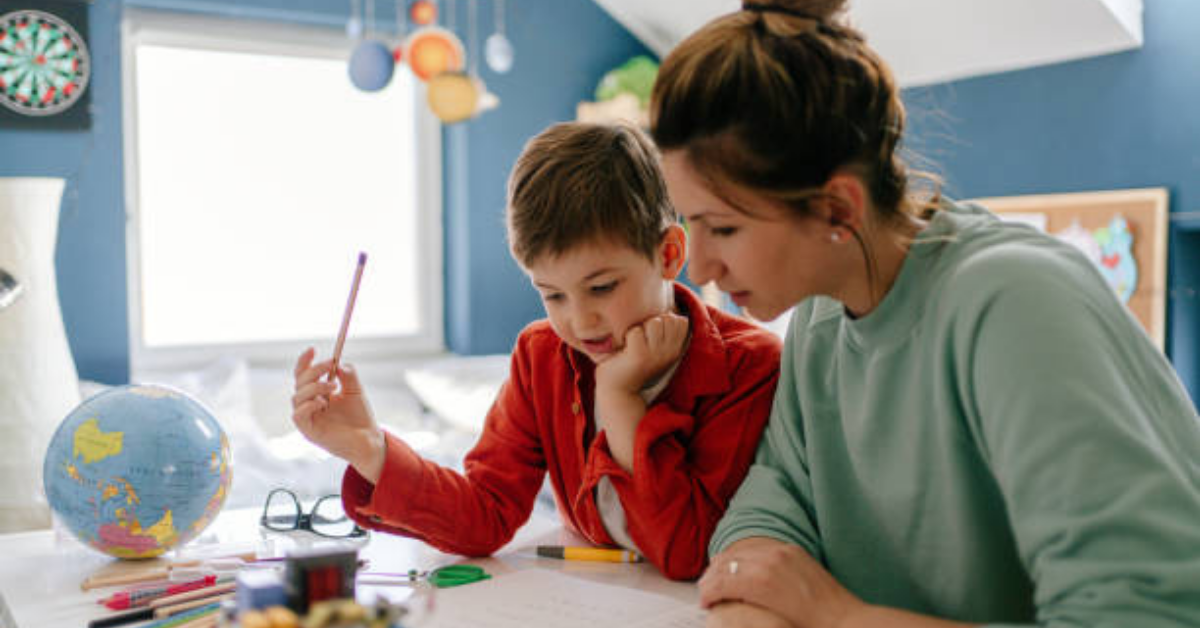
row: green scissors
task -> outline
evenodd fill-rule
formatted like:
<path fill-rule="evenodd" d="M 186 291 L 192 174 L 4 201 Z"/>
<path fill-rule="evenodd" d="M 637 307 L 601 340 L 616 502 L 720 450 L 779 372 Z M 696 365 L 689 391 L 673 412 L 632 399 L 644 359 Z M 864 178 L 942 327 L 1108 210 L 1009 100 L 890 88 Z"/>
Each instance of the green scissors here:
<path fill-rule="evenodd" d="M 415 569 L 409 571 L 408 576 L 411 581 L 423 578 L 436 588 L 450 588 L 490 579 L 491 575 L 485 572 L 483 568 L 473 565 L 456 564 L 440 567 L 430 571 L 421 572 Z"/>

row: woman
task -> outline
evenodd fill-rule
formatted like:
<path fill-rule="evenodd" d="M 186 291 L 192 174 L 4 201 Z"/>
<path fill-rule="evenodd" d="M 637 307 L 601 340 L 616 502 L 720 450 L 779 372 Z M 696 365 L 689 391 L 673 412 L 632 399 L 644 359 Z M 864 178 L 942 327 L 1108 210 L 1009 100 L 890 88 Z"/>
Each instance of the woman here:
<path fill-rule="evenodd" d="M 841 0 L 747 4 L 741 11 L 715 20 L 677 47 L 662 64 L 652 99 L 653 136 L 661 149 L 672 201 L 689 222 L 693 248 L 690 276 L 698 284 L 714 281 L 751 315 L 768 320 L 797 305 L 789 330 L 773 412 L 754 465 L 713 537 L 711 565 L 699 584 L 711 624 L 810 627 L 1008 625 L 1156 627 L 1194 625 L 1200 620 L 1200 424 L 1193 406 L 1169 365 L 1085 258 L 1055 239 L 1025 227 L 1002 223 L 981 208 L 944 201 L 921 203 L 912 199 L 905 166 L 897 155 L 905 114 L 889 70 L 858 33 L 837 21 Z"/>

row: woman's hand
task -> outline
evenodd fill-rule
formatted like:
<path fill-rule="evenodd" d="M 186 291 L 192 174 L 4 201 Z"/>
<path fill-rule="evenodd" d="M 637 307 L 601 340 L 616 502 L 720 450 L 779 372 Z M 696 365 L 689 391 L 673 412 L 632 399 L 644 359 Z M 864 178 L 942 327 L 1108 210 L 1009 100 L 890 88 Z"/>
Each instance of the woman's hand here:
<path fill-rule="evenodd" d="M 868 606 L 852 594 L 839 583 L 801 547 L 767 538 L 748 538 L 734 544 L 716 556 L 699 582 L 702 606 L 717 610 L 723 603 L 742 602 L 770 611 L 795 628 L 828 628 L 846 625 L 849 618 L 865 610 Z"/>
<path fill-rule="evenodd" d="M 314 364 L 315 350 L 311 348 L 299 356 L 294 370 L 295 392 L 292 399 L 294 424 L 307 439 L 332 454 L 347 461 L 365 478 L 375 484 L 382 472 L 385 454 L 384 436 L 372 415 L 356 373 L 350 365 L 342 364 L 338 370 L 337 379 L 340 383 L 321 380 L 333 368 L 330 359 Z"/>
<path fill-rule="evenodd" d="M 768 610 L 751 604 L 736 602 L 722 602 L 710 608 L 706 622 L 706 628 L 793 628 L 791 624 L 779 615 Z"/>

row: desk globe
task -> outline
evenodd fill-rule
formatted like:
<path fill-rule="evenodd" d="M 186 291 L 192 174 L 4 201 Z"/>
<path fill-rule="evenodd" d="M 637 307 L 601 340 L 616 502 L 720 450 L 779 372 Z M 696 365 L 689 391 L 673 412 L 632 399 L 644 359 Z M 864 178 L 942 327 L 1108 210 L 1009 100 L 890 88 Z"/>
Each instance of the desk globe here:
<path fill-rule="evenodd" d="M 230 451 L 226 434 L 206 408 L 179 390 L 157 385 L 129 385 L 110 389 L 85 400 L 63 420 L 50 442 L 43 466 L 45 492 L 52 510 L 66 527 L 87 545 L 118 558 L 151 558 L 196 537 L 217 515 L 227 495 L 231 479 Z"/>

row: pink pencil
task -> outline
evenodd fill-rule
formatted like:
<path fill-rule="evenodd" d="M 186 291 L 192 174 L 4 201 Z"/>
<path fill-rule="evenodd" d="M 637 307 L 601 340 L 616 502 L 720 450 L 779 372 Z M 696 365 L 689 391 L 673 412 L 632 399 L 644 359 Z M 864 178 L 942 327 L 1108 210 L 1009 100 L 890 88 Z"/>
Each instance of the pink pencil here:
<path fill-rule="evenodd" d="M 333 353 L 331 370 L 328 375 L 327 381 L 332 381 L 336 376 L 339 363 L 356 299 L 367 257 L 366 252 L 360 252 L 358 258 L 350 293 L 345 308 L 343 317 Z"/>

